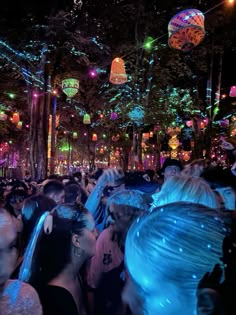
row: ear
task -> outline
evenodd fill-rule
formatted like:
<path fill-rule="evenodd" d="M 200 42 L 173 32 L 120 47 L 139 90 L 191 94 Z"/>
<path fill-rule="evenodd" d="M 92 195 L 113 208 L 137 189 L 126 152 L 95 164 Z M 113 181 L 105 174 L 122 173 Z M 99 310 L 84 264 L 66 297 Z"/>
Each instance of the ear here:
<path fill-rule="evenodd" d="M 72 237 L 72 243 L 75 247 L 79 248 L 80 246 L 79 236 L 77 234 L 73 234 Z"/>

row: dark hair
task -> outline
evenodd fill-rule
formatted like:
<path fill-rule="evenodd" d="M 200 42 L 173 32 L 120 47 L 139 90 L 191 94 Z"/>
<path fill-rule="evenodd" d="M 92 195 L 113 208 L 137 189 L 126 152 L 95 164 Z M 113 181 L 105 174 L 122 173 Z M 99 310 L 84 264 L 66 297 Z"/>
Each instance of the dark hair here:
<path fill-rule="evenodd" d="M 28 198 L 25 201 L 22 210 L 22 221 L 24 226 L 23 231 L 23 235 L 22 235 L 24 243 L 24 247 L 26 247 L 32 232 L 42 214 L 46 212 L 46 211 L 50 211 L 56 206 L 56 202 L 50 198 L 44 195 L 39 194 Z"/>
<path fill-rule="evenodd" d="M 43 193 L 46 195 L 48 195 L 52 193 L 57 193 L 55 194 L 59 193 L 64 190 L 64 186 L 60 181 L 56 180 L 51 180 L 47 182 L 43 188 Z"/>
<path fill-rule="evenodd" d="M 76 201 L 77 197 L 81 195 L 81 189 L 80 185 L 73 183 L 72 183 L 68 185 L 65 185 L 65 203 L 72 203 Z"/>
<path fill-rule="evenodd" d="M 26 197 L 27 199 L 28 195 L 24 190 L 20 189 L 15 189 L 17 190 L 11 191 L 11 192 L 7 194 L 6 199 L 5 209 L 12 215 L 15 216 L 14 210 L 12 206 L 11 205 L 12 200 L 18 198 L 22 198 L 22 202 Z"/>
<path fill-rule="evenodd" d="M 84 208 L 82 204 L 63 204 L 56 207 L 53 213 L 53 228 L 50 234 L 41 233 L 38 237 L 35 248 L 32 248 L 32 253 L 30 246 L 35 236 L 33 234 L 38 232 L 36 227 L 31 237 L 31 240 L 25 256 L 26 261 L 29 255 L 33 255 L 33 261 L 32 266 L 27 266 L 30 271 L 30 275 L 28 281 L 31 284 L 37 289 L 39 289 L 46 285 L 51 280 L 55 278 L 67 265 L 71 259 L 71 254 L 72 234 L 77 234 L 81 236 L 85 227 L 87 226 L 88 216 L 88 211 Z M 23 281 L 27 281 L 27 279 L 23 279 Z"/>

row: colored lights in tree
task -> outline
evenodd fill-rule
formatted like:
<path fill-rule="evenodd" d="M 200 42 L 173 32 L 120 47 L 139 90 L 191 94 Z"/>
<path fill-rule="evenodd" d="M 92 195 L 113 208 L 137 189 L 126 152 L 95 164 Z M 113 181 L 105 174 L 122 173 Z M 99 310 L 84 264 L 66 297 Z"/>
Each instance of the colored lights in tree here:
<path fill-rule="evenodd" d="M 77 132 L 73 132 L 72 134 L 72 138 L 75 139 L 79 138 L 78 137 L 78 133 Z"/>
<path fill-rule="evenodd" d="M 90 70 L 89 71 L 89 75 L 91 78 L 95 78 L 97 75 L 97 74 L 96 70 L 92 69 Z"/>
<path fill-rule="evenodd" d="M 150 50 L 152 48 L 154 40 L 150 35 L 149 37 L 147 37 L 144 43 L 143 47 L 148 50 Z"/>
<path fill-rule="evenodd" d="M 79 80 L 72 78 L 67 78 L 69 79 L 64 79 L 62 82 L 62 88 L 63 92 L 67 95 L 68 98 L 72 98 L 73 97 L 78 93 L 79 87 Z"/>
<path fill-rule="evenodd" d="M 16 126 L 17 129 L 21 130 L 23 125 L 23 122 L 21 121 L 19 121 Z"/>
<path fill-rule="evenodd" d="M 232 97 L 236 97 L 236 86 L 232 86 L 230 89 L 230 91 L 229 96 Z"/>
<path fill-rule="evenodd" d="M 189 9 L 182 11 L 175 15 L 170 21 L 168 25 L 169 40 L 168 41 L 170 47 L 175 49 L 180 50 L 187 52 L 199 44 L 203 40 L 205 35 L 204 22 L 204 14 L 200 11 L 196 9 Z"/>
<path fill-rule="evenodd" d="M 11 99 L 15 99 L 15 96 L 17 96 L 13 93 L 8 93 L 9 98 Z"/>
<path fill-rule="evenodd" d="M 112 84 L 122 84 L 127 82 L 127 77 L 124 62 L 122 58 L 116 58 L 112 60 L 111 68 L 109 80 Z"/>
<path fill-rule="evenodd" d="M 89 114 L 85 114 L 83 118 L 83 123 L 86 124 L 91 124 L 91 119 Z"/>

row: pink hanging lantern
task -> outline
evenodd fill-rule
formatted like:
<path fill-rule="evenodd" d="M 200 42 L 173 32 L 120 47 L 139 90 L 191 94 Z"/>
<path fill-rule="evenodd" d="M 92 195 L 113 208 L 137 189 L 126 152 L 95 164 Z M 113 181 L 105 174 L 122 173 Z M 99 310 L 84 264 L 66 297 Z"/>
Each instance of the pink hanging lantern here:
<path fill-rule="evenodd" d="M 230 91 L 229 96 L 232 97 L 236 97 L 236 86 L 232 86 L 230 89 Z"/>
<path fill-rule="evenodd" d="M 94 133 L 92 135 L 92 141 L 97 141 L 97 135 L 98 134 Z"/>
<path fill-rule="evenodd" d="M 110 76 L 109 81 L 114 84 L 122 84 L 127 82 L 127 77 L 124 63 L 123 59 L 119 58 L 114 58 L 112 62 Z"/>
<path fill-rule="evenodd" d="M 112 120 L 116 120 L 118 118 L 118 114 L 116 112 L 112 112 L 110 115 L 110 119 Z"/>
<path fill-rule="evenodd" d="M 190 50 L 199 44 L 203 40 L 205 35 L 204 22 L 204 14 L 200 11 L 196 9 L 188 9 L 183 11 L 182 11 L 175 15 L 170 21 L 168 25 L 169 40 L 168 41 L 170 47 L 176 49 L 181 50 L 186 52 Z"/>
<path fill-rule="evenodd" d="M 5 112 L 0 112 L 0 121 L 4 121 L 7 120 L 7 114 L 3 113 Z"/>

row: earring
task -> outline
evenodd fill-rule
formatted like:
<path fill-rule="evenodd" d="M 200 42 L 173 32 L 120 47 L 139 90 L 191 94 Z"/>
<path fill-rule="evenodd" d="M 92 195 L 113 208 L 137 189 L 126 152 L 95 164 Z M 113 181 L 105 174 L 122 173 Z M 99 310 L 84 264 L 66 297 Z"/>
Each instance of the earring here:
<path fill-rule="evenodd" d="M 83 249 L 79 247 L 80 248 L 75 247 L 74 250 L 74 255 L 78 257 L 82 257 L 84 254 L 84 250 Z"/>

